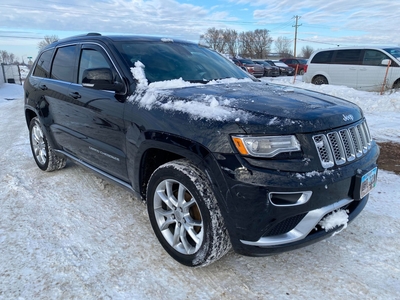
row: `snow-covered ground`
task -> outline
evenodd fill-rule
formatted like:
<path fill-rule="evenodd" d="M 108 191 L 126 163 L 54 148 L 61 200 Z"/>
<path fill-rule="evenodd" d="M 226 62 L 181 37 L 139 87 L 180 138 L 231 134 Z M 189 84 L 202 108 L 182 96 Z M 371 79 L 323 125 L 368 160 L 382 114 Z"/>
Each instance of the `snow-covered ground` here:
<path fill-rule="evenodd" d="M 372 191 L 369 203 L 359 217 L 339 234 L 324 241 L 292 252 L 263 258 L 244 257 L 231 252 L 219 261 L 205 268 L 191 269 L 178 264 L 163 250 L 153 233 L 147 217 L 146 206 L 123 190 L 102 180 L 78 166 L 69 162 L 64 170 L 51 173 L 42 172 L 36 167 L 30 151 L 28 133 L 23 114 L 23 91 L 20 85 L 2 84 L 0 90 L 0 299 L 400 299 L 400 203 L 399 196 L 400 176 L 381 170 L 377 187 Z M 372 135 L 376 140 L 400 142 L 400 92 L 380 96 L 343 87 L 307 85 L 298 80 L 294 85 L 345 98 L 360 105 L 366 114 Z M 293 77 L 262 80 L 293 86 Z"/>

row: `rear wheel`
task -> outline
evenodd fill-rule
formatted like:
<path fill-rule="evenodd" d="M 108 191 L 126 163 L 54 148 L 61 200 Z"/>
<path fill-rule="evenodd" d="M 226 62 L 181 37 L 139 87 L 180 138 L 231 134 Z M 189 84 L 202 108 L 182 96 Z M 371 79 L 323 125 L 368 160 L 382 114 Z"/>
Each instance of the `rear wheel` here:
<path fill-rule="evenodd" d="M 305 71 L 304 73 L 304 69 L 301 69 L 299 72 L 300 75 L 304 75 Z"/>
<path fill-rule="evenodd" d="M 178 160 L 161 165 L 152 175 L 149 181 L 147 192 L 147 204 L 150 221 L 157 238 L 166 251 L 176 260 L 182 264 L 193 267 L 207 265 L 217 260 L 229 251 L 231 244 L 218 205 L 207 178 L 203 172 L 186 160 Z"/>
<path fill-rule="evenodd" d="M 312 83 L 316 85 L 328 84 L 328 80 L 326 79 L 327 78 L 321 75 L 317 75 L 319 76 L 315 76 L 312 80 Z"/>
<path fill-rule="evenodd" d="M 44 171 L 52 171 L 64 168 L 66 164 L 66 159 L 62 157 L 59 157 L 49 144 L 47 138 L 37 117 L 36 117 L 31 120 L 29 128 L 30 136 L 30 143 L 33 156 L 38 167 Z"/>

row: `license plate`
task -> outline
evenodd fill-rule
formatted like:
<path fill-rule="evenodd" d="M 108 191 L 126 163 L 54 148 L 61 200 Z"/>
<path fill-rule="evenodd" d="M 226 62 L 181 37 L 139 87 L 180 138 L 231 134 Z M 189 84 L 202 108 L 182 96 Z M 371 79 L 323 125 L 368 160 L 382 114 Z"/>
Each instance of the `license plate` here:
<path fill-rule="evenodd" d="M 375 166 L 375 168 L 371 170 L 362 176 L 361 180 L 360 189 L 360 197 L 361 199 L 365 196 L 376 186 L 377 178 L 377 169 Z"/>

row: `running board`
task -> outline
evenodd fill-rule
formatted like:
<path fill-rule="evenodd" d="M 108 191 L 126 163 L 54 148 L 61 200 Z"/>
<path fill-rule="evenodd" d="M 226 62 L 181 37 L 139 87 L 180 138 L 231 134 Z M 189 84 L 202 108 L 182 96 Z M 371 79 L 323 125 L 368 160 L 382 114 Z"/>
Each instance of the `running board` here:
<path fill-rule="evenodd" d="M 88 169 L 92 171 L 104 179 L 116 184 L 126 189 L 132 193 L 133 193 L 135 197 L 142 200 L 142 197 L 139 192 L 135 191 L 130 184 L 115 177 L 91 165 L 62 150 L 56 150 L 54 151 L 69 158 L 74 162 L 83 167 Z"/>

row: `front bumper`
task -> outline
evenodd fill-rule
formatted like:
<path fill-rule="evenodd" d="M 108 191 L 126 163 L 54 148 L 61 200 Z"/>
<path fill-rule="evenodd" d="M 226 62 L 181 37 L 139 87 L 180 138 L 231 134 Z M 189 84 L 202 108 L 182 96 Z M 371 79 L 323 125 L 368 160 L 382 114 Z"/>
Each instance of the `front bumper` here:
<path fill-rule="evenodd" d="M 379 148 L 374 145 L 366 155 L 358 160 L 336 169 L 305 173 L 285 172 L 254 167 L 239 159 L 241 167 L 234 170 L 221 166 L 223 177 L 227 185 L 222 207 L 226 225 L 231 237 L 233 249 L 239 253 L 252 256 L 264 256 L 299 248 L 330 236 L 341 228 L 335 228 L 327 232 L 317 224 L 327 215 L 336 210 L 341 209 L 348 211 L 349 221 L 353 220 L 362 210 L 368 201 L 368 195 L 359 201 L 353 200 L 356 183 L 357 171 L 362 170 L 366 171 L 373 168 L 379 154 Z M 302 199 L 304 195 L 310 195 L 306 202 L 301 200 L 286 204 L 275 201 L 272 197 L 284 198 L 291 195 L 299 195 L 298 199 Z M 228 164 L 232 164 L 233 158 L 230 158 Z"/>

